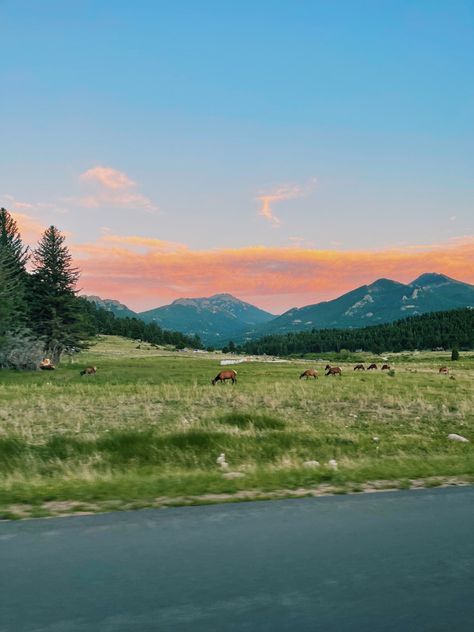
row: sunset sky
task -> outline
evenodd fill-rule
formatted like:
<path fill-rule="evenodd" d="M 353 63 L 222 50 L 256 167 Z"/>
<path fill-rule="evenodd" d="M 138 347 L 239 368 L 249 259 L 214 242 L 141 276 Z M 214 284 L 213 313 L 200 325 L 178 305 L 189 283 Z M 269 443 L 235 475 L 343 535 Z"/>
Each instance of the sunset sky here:
<path fill-rule="evenodd" d="M 25 240 L 33 244 L 44 227 L 53 223 L 66 233 L 76 262 L 82 271 L 82 291 L 120 300 L 136 311 L 164 304 L 178 297 L 228 292 L 273 312 L 328 299 L 382 276 L 408 282 L 423 272 L 440 272 L 474 284 L 474 4 L 469 0 L 277 0 L 97 1 L 1 0 L 2 39 L 0 61 L 0 203 L 15 214 Z"/>

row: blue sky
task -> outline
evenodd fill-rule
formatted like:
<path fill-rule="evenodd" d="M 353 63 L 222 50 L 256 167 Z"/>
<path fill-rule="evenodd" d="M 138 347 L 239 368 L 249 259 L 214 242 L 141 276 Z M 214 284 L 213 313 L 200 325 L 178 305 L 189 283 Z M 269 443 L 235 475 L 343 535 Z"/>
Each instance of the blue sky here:
<path fill-rule="evenodd" d="M 437 244 L 473 234 L 474 6 L 472 2 L 436 0 L 200 2 L 50 1 L 0 1 L 2 32 L 0 126 L 3 150 L 0 156 L 0 193 L 10 206 L 42 222 L 58 224 L 82 243 L 97 240 L 103 232 L 124 236 L 134 235 L 181 243 L 192 249 L 300 246 L 310 248 L 349 250 Z M 127 175 L 126 197 L 102 191 L 103 181 L 80 178 L 98 165 Z M 261 214 L 264 196 L 270 196 L 270 214 Z"/>

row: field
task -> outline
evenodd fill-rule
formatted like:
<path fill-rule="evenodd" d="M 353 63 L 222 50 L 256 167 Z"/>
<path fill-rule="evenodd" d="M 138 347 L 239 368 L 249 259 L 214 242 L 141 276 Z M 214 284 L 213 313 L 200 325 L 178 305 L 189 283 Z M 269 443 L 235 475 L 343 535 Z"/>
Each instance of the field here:
<path fill-rule="evenodd" d="M 343 377 L 323 377 L 324 361 L 253 362 L 237 365 L 238 385 L 210 385 L 210 381 L 220 369 L 218 356 L 157 350 L 113 337 L 105 337 L 95 346 L 53 372 L 24 373 L 0 372 L 0 515 L 7 518 L 114 509 L 333 492 L 338 493 L 390 487 L 408 487 L 474 480 L 474 354 L 462 353 L 459 362 L 450 362 L 447 352 L 389 355 L 394 372 L 353 372 L 354 362 L 337 362 L 343 369 Z M 298 380 L 300 371 L 315 365 L 321 374 L 318 380 Z M 79 369 L 91 364 L 98 366 L 98 375 L 80 377 Z M 447 440 L 447 434 L 456 433 L 471 439 L 467 444 Z M 220 453 L 224 451 L 229 467 L 223 471 L 215 462 Z M 441 365 L 449 365 L 452 378 L 437 374 Z M 360 354 L 358 361 L 381 360 L 366 354 Z M 304 462 L 317 460 L 321 465 L 312 467 Z M 337 469 L 327 462 L 336 459 Z"/>

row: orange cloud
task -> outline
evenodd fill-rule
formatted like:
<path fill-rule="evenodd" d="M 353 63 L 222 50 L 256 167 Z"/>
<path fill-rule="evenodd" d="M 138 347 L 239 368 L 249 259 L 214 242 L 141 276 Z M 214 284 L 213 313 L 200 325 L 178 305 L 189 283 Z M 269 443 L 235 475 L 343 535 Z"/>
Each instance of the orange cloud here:
<path fill-rule="evenodd" d="M 119 299 L 136 309 L 146 309 L 165 303 L 178 297 L 204 296 L 222 292 L 229 292 L 239 297 L 276 312 L 290 308 L 333 298 L 344 292 L 383 276 L 407 282 L 424 272 L 437 271 L 468 282 L 474 282 L 474 237 L 442 244 L 399 249 L 359 251 L 319 250 L 295 247 L 282 248 L 250 247 L 237 249 L 191 250 L 179 245 L 139 238 L 120 238 L 110 237 L 97 243 L 74 247 L 76 262 L 82 270 L 81 282 L 85 292 Z M 136 252 L 135 245 L 147 246 L 144 252 Z"/>
<path fill-rule="evenodd" d="M 331 299 L 357 286 L 370 283 L 381 276 L 407 283 L 423 272 L 439 272 L 474 285 L 474 236 L 458 238 L 445 243 L 376 250 L 322 250 L 296 245 L 280 248 L 260 246 L 230 249 L 192 250 L 182 243 L 137 236 L 120 236 L 107 232 L 93 243 L 81 244 L 68 240 L 76 264 L 82 271 L 80 285 L 82 292 L 120 300 L 136 310 L 143 310 L 167 303 L 179 297 L 208 296 L 217 293 L 228 292 L 276 313 L 293 307 Z M 36 243 L 44 227 L 33 218 L 25 214 L 15 213 L 22 236 L 27 243 Z"/>
<path fill-rule="evenodd" d="M 14 217 L 23 241 L 30 246 L 34 246 L 40 239 L 45 229 L 45 226 L 29 215 L 15 212 Z"/>
<path fill-rule="evenodd" d="M 259 195 L 256 199 L 262 203 L 259 214 L 276 227 L 280 225 L 281 223 L 280 219 L 274 214 L 272 205 L 281 201 L 298 198 L 309 194 L 314 188 L 316 181 L 315 179 L 311 179 L 306 185 L 301 186 L 296 184 L 281 186 L 270 193 Z"/>

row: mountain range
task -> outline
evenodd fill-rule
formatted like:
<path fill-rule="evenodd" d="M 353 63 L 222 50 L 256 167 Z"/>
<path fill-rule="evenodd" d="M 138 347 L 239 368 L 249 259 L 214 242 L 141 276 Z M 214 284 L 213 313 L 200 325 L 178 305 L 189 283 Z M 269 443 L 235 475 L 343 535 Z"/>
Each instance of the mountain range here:
<path fill-rule="evenodd" d="M 369 285 L 363 285 L 333 300 L 291 309 L 279 316 L 275 316 L 248 303 L 242 301 L 229 294 L 218 294 L 207 298 L 179 299 L 168 305 L 137 314 L 117 301 L 91 296 L 85 298 L 112 312 L 118 317 L 133 316 L 148 322 L 155 322 L 165 329 L 172 329 L 187 334 L 198 334 L 206 345 L 220 346 L 231 340 L 237 342 L 270 334 L 282 334 L 288 332 L 328 328 L 357 328 L 369 325 L 391 322 L 407 316 L 466 307 L 474 307 L 474 286 L 436 273 L 427 273 L 406 284 L 387 279 L 380 279 Z"/>

